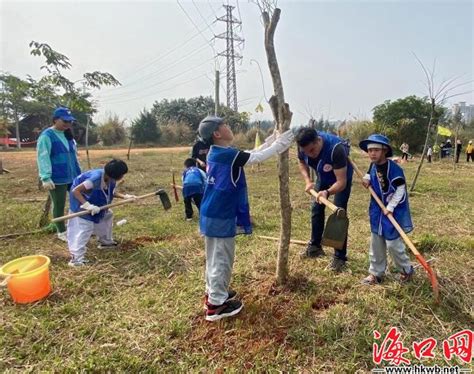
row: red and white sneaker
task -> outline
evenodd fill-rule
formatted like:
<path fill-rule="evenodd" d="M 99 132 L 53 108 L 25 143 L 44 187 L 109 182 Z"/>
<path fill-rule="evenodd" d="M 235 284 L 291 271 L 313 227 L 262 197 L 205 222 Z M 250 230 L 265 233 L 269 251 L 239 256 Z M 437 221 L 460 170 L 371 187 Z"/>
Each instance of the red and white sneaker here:
<path fill-rule="evenodd" d="M 219 320 L 224 318 L 233 316 L 237 314 L 242 310 L 243 306 L 243 302 L 233 299 L 235 300 L 229 300 L 221 305 L 214 305 L 207 303 L 207 308 L 205 318 L 206 320 L 211 322 Z"/>

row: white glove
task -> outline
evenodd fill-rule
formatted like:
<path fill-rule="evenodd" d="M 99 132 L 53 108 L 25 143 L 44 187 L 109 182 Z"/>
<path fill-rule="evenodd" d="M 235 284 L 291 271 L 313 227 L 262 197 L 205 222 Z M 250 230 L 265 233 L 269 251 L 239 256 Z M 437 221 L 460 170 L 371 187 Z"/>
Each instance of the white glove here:
<path fill-rule="evenodd" d="M 136 195 L 130 194 L 124 194 L 123 197 L 123 199 L 136 199 L 137 197 Z"/>
<path fill-rule="evenodd" d="M 276 139 L 275 143 L 276 151 L 280 154 L 286 151 L 291 145 L 294 139 L 294 135 L 292 131 L 293 130 L 288 130 L 282 134 Z"/>
<path fill-rule="evenodd" d="M 89 211 L 89 212 L 92 216 L 99 213 L 100 211 L 100 207 L 97 206 L 89 203 L 88 201 L 80 206 L 81 208 Z"/>
<path fill-rule="evenodd" d="M 53 181 L 52 180 L 48 180 L 46 181 L 42 181 L 42 187 L 46 190 L 48 191 L 53 190 L 55 189 L 55 185 Z"/>
<path fill-rule="evenodd" d="M 264 143 L 270 143 L 270 144 L 274 142 L 280 135 L 279 131 L 275 128 L 271 135 L 267 137 L 264 141 Z"/>

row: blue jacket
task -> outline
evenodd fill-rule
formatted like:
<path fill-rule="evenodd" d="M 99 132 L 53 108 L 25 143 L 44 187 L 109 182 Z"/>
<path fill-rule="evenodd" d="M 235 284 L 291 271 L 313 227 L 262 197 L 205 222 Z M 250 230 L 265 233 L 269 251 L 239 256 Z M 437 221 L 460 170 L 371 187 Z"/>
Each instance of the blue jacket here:
<path fill-rule="evenodd" d="M 371 232 L 384 237 L 387 240 L 394 240 L 400 237 L 398 232 L 385 215 L 375 200 L 371 198 L 369 209 L 369 215 L 371 227 Z M 390 159 L 388 163 L 387 177 L 389 185 L 386 193 L 384 193 L 377 177 L 376 167 L 373 163 L 370 168 L 370 183 L 377 195 L 383 202 L 386 207 L 391 196 L 397 188 L 393 185 L 393 181 L 398 178 L 405 178 L 402 168 Z M 393 216 L 398 223 L 406 233 L 413 231 L 413 227 L 409 207 L 408 196 L 405 185 L 405 196 L 394 209 Z"/>
<path fill-rule="evenodd" d="M 42 132 L 40 136 L 49 136 L 51 143 L 51 151 L 50 155 L 52 171 L 52 175 L 51 178 L 54 183 L 59 184 L 67 184 L 71 183 L 75 177 L 81 173 L 81 171 L 76 154 L 77 151 L 75 143 L 73 139 L 69 140 L 69 150 L 64 146 L 63 142 L 59 139 L 51 128 L 47 128 Z"/>
<path fill-rule="evenodd" d="M 185 169 L 182 175 L 183 185 L 183 190 L 182 190 L 184 198 L 191 196 L 195 194 L 203 194 L 204 192 L 206 181 L 206 174 L 201 170 L 197 167 L 190 167 Z"/>
<path fill-rule="evenodd" d="M 233 163 L 239 152 L 237 148 L 223 147 L 212 145 L 207 158 L 207 184 L 201 205 L 200 216 L 200 230 L 203 235 L 210 237 L 233 237 L 237 234 L 251 234 L 252 230 L 250 219 L 246 180 L 244 171 L 242 166 L 235 181 L 233 178 Z"/>
<path fill-rule="evenodd" d="M 330 186 L 336 182 L 336 177 L 333 170 L 333 151 L 336 146 L 341 143 L 343 144 L 348 157 L 350 149 L 348 143 L 344 140 L 334 135 L 322 132 L 318 132 L 318 134 L 323 140 L 323 147 L 318 157 L 314 159 L 307 156 L 300 150 L 299 158 L 305 161 L 305 163 L 316 171 L 318 178 L 318 184 L 322 186 Z M 349 185 L 352 181 L 353 170 L 352 166 L 348 161 L 347 168 L 347 182 Z"/>
<path fill-rule="evenodd" d="M 74 179 L 70 192 L 70 210 L 73 212 L 77 212 L 82 211 L 80 201 L 76 199 L 73 193 L 73 189 L 87 180 L 92 181 L 93 185 L 92 190 L 83 193 L 83 197 L 90 203 L 99 207 L 112 203 L 116 183 L 110 180 L 109 184 L 102 190 L 102 184 L 104 173 L 104 169 L 94 169 L 83 173 Z M 105 211 L 102 211 L 93 216 L 89 214 L 79 217 L 97 223 L 105 216 Z"/>

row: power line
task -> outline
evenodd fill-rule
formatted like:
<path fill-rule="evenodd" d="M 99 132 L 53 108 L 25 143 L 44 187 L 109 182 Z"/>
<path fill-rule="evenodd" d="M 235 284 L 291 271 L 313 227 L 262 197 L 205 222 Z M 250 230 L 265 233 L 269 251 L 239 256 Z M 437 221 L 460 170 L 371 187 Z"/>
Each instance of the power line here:
<path fill-rule="evenodd" d="M 206 42 L 200 46 L 186 55 L 168 65 L 161 69 L 155 71 L 126 86 L 122 86 L 122 92 L 105 92 L 105 97 L 118 95 L 127 94 L 127 92 L 123 92 L 123 89 L 127 89 L 134 85 L 143 81 L 144 80 L 149 80 L 165 72 L 170 70 L 181 63 L 181 62 L 185 61 L 190 57 L 195 55 L 203 51 L 206 46 Z M 133 93 L 144 88 L 139 88 L 131 91 Z"/>
<path fill-rule="evenodd" d="M 185 9 L 178 0 L 177 1 L 177 2 L 180 7 L 190 21 L 199 32 L 202 37 L 204 38 L 211 48 L 215 56 L 216 55 L 217 55 L 213 45 L 212 45 L 200 30 L 196 24 L 186 11 Z"/>
<path fill-rule="evenodd" d="M 149 94 L 136 97 L 117 101 L 110 102 L 106 101 L 105 101 L 101 103 L 108 104 L 115 104 L 128 102 L 136 100 L 141 99 L 164 92 L 171 90 L 175 88 L 191 82 L 206 76 L 206 74 L 203 74 L 183 82 L 174 85 L 174 86 L 161 90 L 155 91 Z"/>
<path fill-rule="evenodd" d="M 210 58 L 202 63 L 189 69 L 184 71 L 169 78 L 155 83 L 149 86 L 142 88 L 143 89 L 132 91 L 135 92 L 141 91 L 155 87 L 160 84 L 164 83 L 181 76 L 187 73 L 196 69 L 196 68 L 208 63 L 208 62 L 212 60 L 214 58 Z M 106 98 L 105 101 L 112 100 L 112 101 L 120 97 L 117 97 L 123 95 L 116 95 L 118 96 L 114 98 Z M 130 94 L 133 92 L 128 92 L 125 96 Z"/>

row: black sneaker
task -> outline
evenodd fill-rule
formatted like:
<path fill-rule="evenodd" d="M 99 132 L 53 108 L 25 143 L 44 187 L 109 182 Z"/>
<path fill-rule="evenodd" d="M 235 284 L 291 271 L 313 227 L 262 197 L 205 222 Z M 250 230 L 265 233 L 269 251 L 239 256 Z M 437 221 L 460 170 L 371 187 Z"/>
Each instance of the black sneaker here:
<path fill-rule="evenodd" d="M 237 293 L 235 290 L 229 289 L 228 292 L 228 296 L 226 300 L 226 302 L 230 300 L 232 300 L 236 297 Z M 208 307 L 208 295 L 209 294 L 205 293 L 204 304 L 204 309 L 207 309 Z"/>
<path fill-rule="evenodd" d="M 333 257 L 333 259 L 329 266 L 330 269 L 335 272 L 341 272 L 345 267 L 346 263 L 347 262 L 337 257 Z"/>
<path fill-rule="evenodd" d="M 208 321 L 216 321 L 224 318 L 233 316 L 237 314 L 241 311 L 243 307 L 243 303 L 238 300 L 229 300 L 221 305 L 216 306 L 208 303 L 206 313 L 205 319 Z"/>
<path fill-rule="evenodd" d="M 300 256 L 303 258 L 315 258 L 325 256 L 325 252 L 323 251 L 322 247 L 310 244 L 308 244 L 308 246 L 301 253 L 300 251 Z"/>
<path fill-rule="evenodd" d="M 105 243 L 99 242 L 97 248 L 100 249 L 113 249 L 117 247 L 118 246 L 118 242 L 116 241 L 112 241 L 108 243 Z"/>

